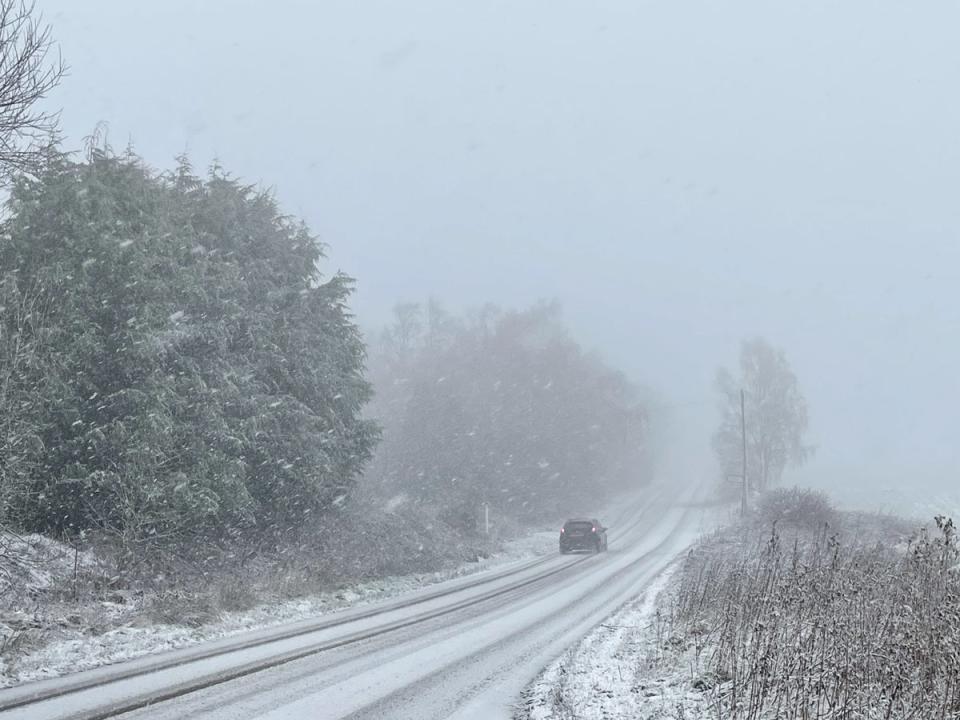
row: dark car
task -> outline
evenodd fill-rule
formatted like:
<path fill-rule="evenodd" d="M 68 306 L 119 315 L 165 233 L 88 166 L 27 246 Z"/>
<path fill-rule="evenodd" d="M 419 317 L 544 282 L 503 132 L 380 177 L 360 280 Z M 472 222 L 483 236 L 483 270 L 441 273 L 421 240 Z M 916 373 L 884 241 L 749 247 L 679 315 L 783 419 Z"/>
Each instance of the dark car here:
<path fill-rule="evenodd" d="M 607 551 L 607 540 L 606 529 L 595 519 L 570 519 L 565 523 L 560 532 L 559 545 L 560 553 L 565 554 L 577 550 L 585 550 L 593 552 Z"/>

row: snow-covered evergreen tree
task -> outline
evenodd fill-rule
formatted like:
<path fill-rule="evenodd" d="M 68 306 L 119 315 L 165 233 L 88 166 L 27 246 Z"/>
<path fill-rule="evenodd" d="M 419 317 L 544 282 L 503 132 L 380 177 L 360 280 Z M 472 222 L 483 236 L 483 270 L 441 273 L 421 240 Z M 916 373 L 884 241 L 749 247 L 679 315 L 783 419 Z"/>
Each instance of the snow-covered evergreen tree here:
<path fill-rule="evenodd" d="M 90 528 L 113 533 L 134 549 L 147 542 L 181 542 L 194 538 L 228 540 L 240 533 L 280 533 L 323 511 L 348 490 L 376 443 L 376 426 L 360 417 L 371 392 L 363 373 L 365 348 L 347 307 L 352 281 L 343 275 L 321 277 L 322 248 L 302 224 L 281 214 L 273 198 L 214 168 L 205 179 L 195 176 L 185 159 L 168 175 L 156 175 L 136 157 L 95 150 L 82 161 L 59 155 L 38 178 L 21 177 L 13 187 L 0 245 L 5 307 L 0 347 L 6 362 L 17 346 L 29 356 L 18 365 L 6 365 L 2 400 L 22 429 L 19 437 L 6 432 L 4 443 L 18 442 L 19 453 L 0 456 L 0 470 L 9 517 L 24 529 L 68 533 Z M 44 311 L 23 322 L 12 309 L 30 301 Z"/>

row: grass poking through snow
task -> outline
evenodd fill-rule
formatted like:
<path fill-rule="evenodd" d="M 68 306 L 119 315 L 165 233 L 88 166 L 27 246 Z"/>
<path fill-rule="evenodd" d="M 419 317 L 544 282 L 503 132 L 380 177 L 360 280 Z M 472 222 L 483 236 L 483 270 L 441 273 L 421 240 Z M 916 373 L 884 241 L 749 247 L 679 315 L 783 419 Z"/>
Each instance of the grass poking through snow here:
<path fill-rule="evenodd" d="M 821 495 L 801 491 L 773 494 L 748 525 L 702 541 L 686 560 L 664 608 L 671 635 L 686 646 L 694 684 L 708 696 L 713 717 L 734 720 L 876 718 L 960 718 L 960 556 L 953 521 L 939 516 L 934 527 L 905 538 L 899 523 L 890 519 L 833 513 Z"/>

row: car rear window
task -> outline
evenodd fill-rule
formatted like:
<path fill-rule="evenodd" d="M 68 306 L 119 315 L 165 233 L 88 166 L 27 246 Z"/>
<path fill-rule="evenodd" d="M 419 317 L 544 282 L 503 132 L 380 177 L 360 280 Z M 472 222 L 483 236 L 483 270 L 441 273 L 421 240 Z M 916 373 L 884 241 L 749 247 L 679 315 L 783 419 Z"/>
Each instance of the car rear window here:
<path fill-rule="evenodd" d="M 586 521 L 578 521 L 574 522 L 570 522 L 566 523 L 565 528 L 567 531 L 574 530 L 592 530 L 593 525 L 592 522 Z"/>

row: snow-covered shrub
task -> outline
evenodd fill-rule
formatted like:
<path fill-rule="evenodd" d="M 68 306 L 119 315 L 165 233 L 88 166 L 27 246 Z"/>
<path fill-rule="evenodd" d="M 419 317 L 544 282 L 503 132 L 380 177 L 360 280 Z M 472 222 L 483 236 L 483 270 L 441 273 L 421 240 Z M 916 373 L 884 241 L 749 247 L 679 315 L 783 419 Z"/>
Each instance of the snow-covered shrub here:
<path fill-rule="evenodd" d="M 180 590 L 174 590 L 167 592 L 162 592 L 152 596 L 147 604 L 146 611 L 149 618 L 156 622 L 169 625 L 181 625 L 189 627 L 199 627 L 214 621 L 219 617 L 219 609 L 213 596 L 207 592 L 192 592 Z"/>
<path fill-rule="evenodd" d="M 787 525 L 821 531 L 824 527 L 836 524 L 836 512 L 826 494 L 812 489 L 796 488 L 777 489 L 764 493 L 758 500 L 755 515 L 756 522 L 765 527 L 769 527 L 775 523 L 780 527 Z"/>

